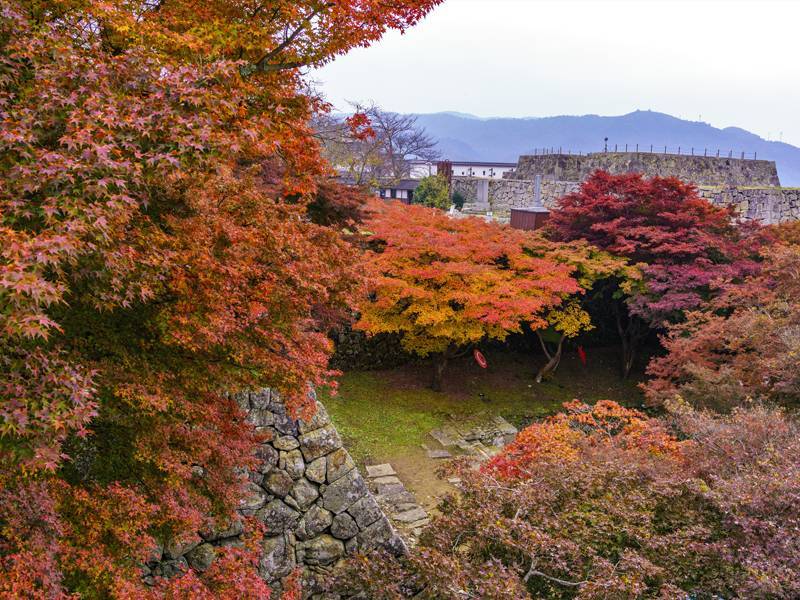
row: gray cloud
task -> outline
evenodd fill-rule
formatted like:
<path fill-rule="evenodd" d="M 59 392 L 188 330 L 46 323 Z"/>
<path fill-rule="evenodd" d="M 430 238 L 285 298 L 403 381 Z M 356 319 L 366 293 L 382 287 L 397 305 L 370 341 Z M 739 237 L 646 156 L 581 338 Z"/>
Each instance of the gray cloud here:
<path fill-rule="evenodd" d="M 432 112 L 452 110 L 484 116 L 539 116 L 588 113 L 618 116 L 636 109 L 651 109 L 694 120 L 702 119 L 718 127 L 736 125 L 765 137 L 800 145 L 800 61 L 798 55 L 800 1 L 784 0 L 448 0 L 421 23 L 403 36 L 392 32 L 373 47 L 357 50 L 312 73 L 329 99 L 341 109 L 347 100 L 371 100 L 397 112 Z"/>

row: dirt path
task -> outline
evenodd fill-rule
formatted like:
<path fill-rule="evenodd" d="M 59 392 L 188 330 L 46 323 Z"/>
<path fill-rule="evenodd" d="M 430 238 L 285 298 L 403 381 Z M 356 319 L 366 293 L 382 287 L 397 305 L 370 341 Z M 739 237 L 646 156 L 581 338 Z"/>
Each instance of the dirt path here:
<path fill-rule="evenodd" d="M 429 511 L 435 509 L 439 502 L 447 493 L 456 491 L 454 487 L 445 480 L 439 479 L 435 474 L 436 469 L 442 464 L 441 460 L 429 459 L 422 447 L 417 450 L 410 450 L 404 454 L 393 457 L 391 463 L 397 472 L 398 476 L 405 484 L 408 490 L 414 494 L 419 504 Z"/>

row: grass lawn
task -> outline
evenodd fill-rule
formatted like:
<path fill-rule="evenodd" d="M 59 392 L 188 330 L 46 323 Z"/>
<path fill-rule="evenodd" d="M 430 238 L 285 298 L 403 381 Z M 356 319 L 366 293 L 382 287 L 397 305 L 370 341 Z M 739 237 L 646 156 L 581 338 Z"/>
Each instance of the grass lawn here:
<path fill-rule="evenodd" d="M 481 369 L 470 356 L 454 361 L 446 373 L 444 392 L 434 392 L 427 387 L 431 376 L 431 367 L 428 363 L 413 364 L 390 370 L 347 372 L 340 378 L 339 393 L 335 396 L 323 393 L 321 397 L 354 458 L 360 463 L 393 462 L 418 455 L 429 431 L 441 425 L 448 415 L 469 416 L 484 412 L 501 415 L 519 427 L 558 411 L 563 402 L 576 398 L 591 402 L 607 397 L 635 407 L 641 403 L 642 397 L 634 381 L 622 381 L 618 374 L 616 349 L 591 349 L 588 364 L 585 368 L 574 354 L 566 355 L 556 375 L 550 380 L 538 385 L 534 381 L 534 371 L 541 357 L 505 352 L 488 355 L 489 369 Z"/>

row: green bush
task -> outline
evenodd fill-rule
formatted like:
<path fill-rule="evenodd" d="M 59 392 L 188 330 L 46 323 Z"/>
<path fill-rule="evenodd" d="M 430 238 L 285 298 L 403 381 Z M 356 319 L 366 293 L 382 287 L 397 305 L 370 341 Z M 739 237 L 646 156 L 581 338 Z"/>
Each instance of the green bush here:
<path fill-rule="evenodd" d="M 444 209 L 449 208 L 450 204 L 448 182 L 444 177 L 437 175 L 423 178 L 414 193 L 413 200 L 415 204 L 421 204 L 430 207 Z"/>

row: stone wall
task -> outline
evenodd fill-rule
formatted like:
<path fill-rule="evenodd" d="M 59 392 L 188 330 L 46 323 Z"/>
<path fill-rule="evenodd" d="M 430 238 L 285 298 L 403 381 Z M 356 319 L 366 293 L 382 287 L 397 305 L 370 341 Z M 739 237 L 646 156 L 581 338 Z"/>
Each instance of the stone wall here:
<path fill-rule="evenodd" d="M 534 195 L 535 183 L 531 180 L 508 179 L 488 180 L 488 198 L 490 209 L 497 216 L 506 216 L 512 207 L 529 207 L 534 205 Z M 541 199 L 544 206 L 552 206 L 558 198 L 578 189 L 580 183 L 574 182 L 549 180 L 545 179 L 540 183 Z M 480 182 L 487 179 L 454 177 L 452 181 L 451 188 L 454 193 L 458 191 L 465 198 L 466 202 L 471 204 L 477 202 L 477 187 Z"/>
<path fill-rule="evenodd" d="M 699 191 L 700 195 L 716 205 L 734 207 L 739 215 L 746 220 L 758 220 L 764 224 L 771 224 L 788 221 L 800 220 L 800 188 L 763 187 L 747 186 L 700 186 Z M 529 180 L 489 180 L 489 208 L 495 216 L 505 217 L 512 207 L 529 207 L 534 205 L 534 182 Z M 544 207 L 552 207 L 559 198 L 578 189 L 581 183 L 573 181 L 560 181 L 544 179 L 541 183 L 541 200 Z M 481 178 L 465 178 L 458 177 L 452 179 L 452 189 L 460 192 L 466 199 L 468 203 L 474 203 L 476 198 L 476 187 Z"/>
<path fill-rule="evenodd" d="M 267 389 L 259 392 L 238 394 L 236 398 L 250 422 L 270 438 L 257 449 L 258 468 L 248 474 L 248 492 L 237 511 L 244 517 L 254 517 L 265 524 L 267 531 L 259 564 L 259 574 L 274 586 L 297 567 L 302 567 L 309 595 L 314 591 L 314 577 L 330 578 L 330 569 L 347 555 L 356 551 L 366 552 L 382 546 L 396 552 L 405 552 L 405 546 L 371 493 L 349 453 L 343 448 L 341 440 L 323 405 L 316 401 L 317 413 L 308 422 L 291 419 L 279 395 Z M 201 532 L 187 540 L 165 544 L 145 567 L 145 580 L 156 575 L 169 576 L 188 567 L 204 570 L 213 562 L 217 547 L 238 544 L 243 531 L 243 521 L 237 520 L 221 531 Z"/>
<path fill-rule="evenodd" d="M 595 153 L 580 156 L 559 154 L 531 156 L 521 156 L 513 178 L 532 181 L 536 175 L 542 175 L 545 180 L 568 181 L 583 181 L 594 171 L 600 169 L 615 174 L 640 172 L 647 176 L 671 176 L 703 186 L 742 186 L 775 187 L 780 186 L 776 165 L 773 161 L 650 153 L 621 152 Z"/>
<path fill-rule="evenodd" d="M 742 218 L 748 220 L 758 220 L 764 224 L 771 224 L 800 219 L 800 188 L 779 188 L 769 187 L 765 188 L 751 187 L 700 187 L 700 194 L 714 204 L 724 206 L 733 206 Z"/>
<path fill-rule="evenodd" d="M 409 362 L 415 358 L 404 351 L 401 345 L 401 336 L 396 334 L 380 334 L 368 337 L 363 331 L 355 330 L 349 327 L 345 327 L 331 335 L 335 345 L 335 352 L 330 361 L 330 366 L 335 369 L 344 370 L 368 370 L 392 368 Z"/>

